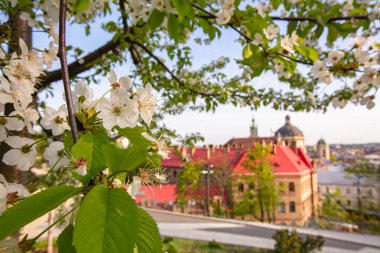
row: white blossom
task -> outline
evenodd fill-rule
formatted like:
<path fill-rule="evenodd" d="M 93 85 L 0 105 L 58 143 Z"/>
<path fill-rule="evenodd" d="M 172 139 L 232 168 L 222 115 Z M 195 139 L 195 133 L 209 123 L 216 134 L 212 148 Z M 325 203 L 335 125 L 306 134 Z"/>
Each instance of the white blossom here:
<path fill-rule="evenodd" d="M 133 176 L 133 181 L 131 185 L 129 186 L 127 191 L 134 200 L 138 191 L 142 185 L 141 178 L 138 176 Z"/>
<path fill-rule="evenodd" d="M 36 159 L 37 153 L 34 147 L 34 141 L 28 138 L 16 136 L 9 136 L 5 141 L 12 149 L 5 153 L 3 157 L 3 162 L 8 165 L 12 166 L 17 165 L 20 171 L 27 171 L 31 167 L 32 167 Z"/>
<path fill-rule="evenodd" d="M 88 109 L 94 106 L 95 104 L 93 93 L 93 91 L 86 83 L 82 81 L 77 81 L 74 87 L 74 92 L 72 92 L 74 103 L 75 108 L 79 111 L 82 107 Z"/>
<path fill-rule="evenodd" d="M 34 133 L 33 125 L 36 123 L 39 118 L 39 114 L 38 114 L 37 110 L 31 107 L 28 107 L 22 104 L 21 106 L 15 104 L 15 116 L 16 114 L 19 115 L 23 120 L 23 122 L 27 128 L 28 132 L 30 133 Z"/>
<path fill-rule="evenodd" d="M 52 66 L 52 63 L 58 59 L 57 55 L 58 51 L 58 47 L 53 44 L 55 43 L 51 42 L 49 44 L 49 50 L 46 50 L 43 54 L 43 63 L 49 68 L 53 67 Z"/>
<path fill-rule="evenodd" d="M 5 140 L 8 136 L 8 130 L 15 131 L 21 131 L 24 127 L 24 125 L 22 121 L 16 117 L 15 112 L 13 112 L 8 116 L 10 117 L 0 116 L 0 142 Z"/>
<path fill-rule="evenodd" d="M 333 64 L 335 65 L 336 64 L 344 57 L 344 52 L 340 51 L 335 51 L 331 50 L 328 54 L 328 61 Z"/>
<path fill-rule="evenodd" d="M 138 107 L 140 115 L 140 116 L 148 125 L 149 126 L 152 120 L 153 115 L 155 109 L 157 105 L 157 101 L 155 97 L 152 93 L 152 87 L 149 83 L 144 87 L 146 88 L 138 87 L 136 91 L 136 92 L 138 100 Z"/>
<path fill-rule="evenodd" d="M 40 122 L 41 124 L 45 129 L 52 130 L 53 135 L 57 135 L 61 134 L 66 130 L 70 130 L 70 127 L 67 121 L 67 114 L 65 105 L 63 105 L 57 110 L 55 109 L 50 107 L 46 107 L 44 111 L 44 117 L 42 118 Z"/>
<path fill-rule="evenodd" d="M 252 43 L 256 45 L 260 45 L 264 43 L 264 39 L 263 35 L 259 33 L 255 33 L 254 36 L 253 40 L 252 38 Z"/>
<path fill-rule="evenodd" d="M 224 0 L 223 3 L 222 8 L 223 6 L 223 9 L 228 11 L 229 13 L 233 13 L 235 9 L 235 6 L 234 1 L 236 0 Z"/>
<path fill-rule="evenodd" d="M 121 91 L 113 91 L 110 96 L 110 100 L 104 98 L 100 102 L 100 113 L 103 120 L 103 125 L 107 130 L 111 130 L 113 127 L 118 126 L 122 128 L 129 127 L 134 127 L 137 123 L 139 112 L 138 107 L 139 105 L 136 97 L 130 100 L 125 93 Z"/>
<path fill-rule="evenodd" d="M 222 9 L 218 12 L 217 12 L 215 16 L 216 16 L 216 23 L 219 25 L 224 25 L 228 23 L 230 21 L 231 17 L 231 13 L 227 10 Z"/>
<path fill-rule="evenodd" d="M 133 82 L 131 78 L 127 76 L 123 76 L 119 78 L 117 76 L 115 71 L 113 70 L 111 70 L 110 75 L 108 78 L 111 84 L 114 88 L 118 88 L 122 89 L 126 92 L 131 89 L 132 85 L 133 87 Z"/>
<path fill-rule="evenodd" d="M 168 154 L 169 156 L 170 151 L 168 147 L 167 146 L 165 139 L 160 138 L 157 140 L 151 136 L 149 135 L 145 132 L 144 131 L 141 135 L 148 140 L 155 144 L 155 148 L 157 149 L 157 154 L 163 157 L 163 159 L 167 159 L 169 158 Z"/>
<path fill-rule="evenodd" d="M 267 39 L 271 40 L 276 37 L 280 30 L 279 29 L 276 25 L 270 24 L 268 27 L 263 30 L 264 31 L 264 35 L 265 35 Z"/>
<path fill-rule="evenodd" d="M 48 161 L 49 167 L 52 168 L 57 168 L 66 167 L 68 166 L 70 161 L 68 157 L 64 155 L 64 145 L 63 143 L 58 141 L 54 141 L 49 144 L 49 145 L 45 150 L 43 154 L 43 158 Z"/>

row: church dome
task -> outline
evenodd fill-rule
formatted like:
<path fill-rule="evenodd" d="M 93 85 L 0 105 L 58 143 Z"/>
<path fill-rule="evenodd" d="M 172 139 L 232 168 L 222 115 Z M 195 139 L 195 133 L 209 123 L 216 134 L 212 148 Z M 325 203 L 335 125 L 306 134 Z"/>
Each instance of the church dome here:
<path fill-rule="evenodd" d="M 317 145 L 326 145 L 326 141 L 322 138 L 318 140 L 320 141 L 317 142 Z"/>
<path fill-rule="evenodd" d="M 302 136 L 304 136 L 303 135 L 302 131 L 298 128 L 292 125 L 290 121 L 290 117 L 288 114 L 286 117 L 286 121 L 285 125 L 280 128 L 275 132 L 275 136 L 285 137 Z"/>

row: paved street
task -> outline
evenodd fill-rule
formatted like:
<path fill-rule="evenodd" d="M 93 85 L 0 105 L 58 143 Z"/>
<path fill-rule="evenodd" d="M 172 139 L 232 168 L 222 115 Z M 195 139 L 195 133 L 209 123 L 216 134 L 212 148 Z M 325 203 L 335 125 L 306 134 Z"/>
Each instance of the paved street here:
<path fill-rule="evenodd" d="M 271 238 L 277 229 L 283 229 L 288 227 L 265 224 L 260 224 L 252 222 L 235 221 L 212 218 L 200 217 L 189 215 L 178 214 L 169 212 L 153 210 L 149 209 L 149 213 L 157 220 L 162 235 L 183 238 L 209 241 L 214 240 L 222 243 L 272 249 L 274 246 L 274 242 Z M 325 243 L 322 252 L 330 253 L 348 252 L 346 253 L 354 252 L 371 253 L 380 252 L 380 237 L 375 236 L 359 235 L 329 231 L 302 228 L 297 230 L 303 236 L 321 234 L 325 239 Z"/>

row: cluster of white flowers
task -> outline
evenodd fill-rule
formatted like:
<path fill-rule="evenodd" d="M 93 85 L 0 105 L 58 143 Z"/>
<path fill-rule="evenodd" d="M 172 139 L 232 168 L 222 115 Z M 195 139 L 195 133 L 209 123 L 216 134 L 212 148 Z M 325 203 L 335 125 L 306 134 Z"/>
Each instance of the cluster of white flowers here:
<path fill-rule="evenodd" d="M 220 10 L 215 14 L 216 18 L 216 23 L 219 25 L 224 25 L 228 23 L 233 15 L 233 14 L 235 10 L 235 5 L 234 0 L 223 0 L 222 9 Z"/>
<path fill-rule="evenodd" d="M 316 60 L 313 65 L 311 69 L 311 73 L 321 82 L 328 84 L 330 84 L 333 80 L 333 75 L 328 69 L 326 66 L 326 64 L 324 61 Z"/>
<path fill-rule="evenodd" d="M 269 2 L 267 3 L 260 3 L 257 7 L 257 12 L 261 17 L 265 18 L 268 12 L 269 13 L 273 9 L 271 4 Z"/>
<path fill-rule="evenodd" d="M 278 73 L 280 77 L 285 77 L 283 78 L 289 79 L 291 76 L 291 74 L 288 69 L 286 69 L 285 65 L 279 60 L 275 59 L 277 60 L 274 60 L 274 64 L 273 67 L 274 71 Z"/>
<path fill-rule="evenodd" d="M 271 23 L 268 27 L 263 30 L 264 34 L 268 40 L 273 40 L 278 34 L 280 30 L 276 25 L 272 24 Z"/>
<path fill-rule="evenodd" d="M 32 95 L 36 92 L 36 86 L 45 66 L 47 67 L 51 66 L 52 62 L 57 59 L 56 54 L 56 48 L 52 46 L 44 52 L 40 53 L 33 50 L 29 50 L 25 42 L 20 37 L 19 44 L 21 51 L 19 55 L 14 52 L 8 60 L 5 53 L 0 50 L 0 56 L 1 60 L 9 63 L 3 67 L 4 76 L 0 77 L 1 86 L 0 95 L 0 141 L 5 141 L 12 149 L 5 153 L 3 160 L 4 163 L 10 165 L 19 165 L 19 170 L 28 170 L 35 160 L 36 154 L 33 145 L 33 139 L 16 137 L 12 136 L 8 137 L 9 131 L 21 131 L 25 126 L 30 133 L 34 133 L 33 126 L 39 118 L 39 114 L 32 104 L 33 99 Z M 5 104 L 10 104 L 15 108 L 13 112 L 5 117 Z"/>
<path fill-rule="evenodd" d="M 298 43 L 299 37 L 295 31 L 290 35 L 292 36 L 286 35 L 286 36 L 282 38 L 280 43 L 282 48 L 286 50 L 287 52 L 292 53 L 294 52 L 294 46 L 298 46 L 299 45 Z"/>

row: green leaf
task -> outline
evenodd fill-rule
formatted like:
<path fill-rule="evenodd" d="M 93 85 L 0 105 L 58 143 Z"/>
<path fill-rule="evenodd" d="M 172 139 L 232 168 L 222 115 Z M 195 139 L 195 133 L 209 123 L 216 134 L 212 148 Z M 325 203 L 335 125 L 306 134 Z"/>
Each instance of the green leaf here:
<path fill-rule="evenodd" d="M 173 0 L 173 2 L 174 6 L 177 11 L 179 19 L 179 21 L 181 21 L 187 16 L 191 18 L 195 17 L 194 16 L 193 8 L 192 7 L 188 0 Z"/>
<path fill-rule="evenodd" d="M 76 253 L 76 251 L 73 245 L 72 244 L 72 240 L 73 236 L 74 226 L 70 223 L 62 232 L 58 237 L 57 241 L 58 249 L 59 253 Z"/>
<path fill-rule="evenodd" d="M 54 186 L 47 189 L 43 191 L 26 198 L 4 212 L 4 214 L 0 216 L 0 241 L 29 223 L 40 217 L 50 211 L 54 209 L 67 200 L 72 197 L 76 195 L 80 192 L 81 188 L 77 188 L 70 186 L 63 185 L 59 186 Z"/>
<path fill-rule="evenodd" d="M 338 32 L 337 28 L 333 25 L 330 25 L 329 23 L 328 27 L 328 31 L 327 40 L 329 46 L 331 47 L 337 38 L 338 36 Z"/>
<path fill-rule="evenodd" d="M 243 50 L 243 57 L 244 59 L 248 58 L 252 55 L 252 51 L 250 46 L 249 44 L 245 46 Z"/>
<path fill-rule="evenodd" d="M 125 128 L 123 129 L 117 128 L 119 134 L 125 137 L 134 145 L 143 146 L 143 147 L 147 147 L 151 145 L 151 141 L 148 140 L 140 134 L 147 132 L 144 128 L 136 126 L 137 127 L 131 128 Z"/>
<path fill-rule="evenodd" d="M 131 171 L 137 167 L 145 162 L 148 154 L 147 149 L 138 146 L 134 146 L 127 149 L 120 149 L 113 145 L 103 145 L 102 149 L 106 160 L 107 167 L 110 169 L 111 173 L 113 173 L 124 170 L 125 171 Z M 126 179 L 123 177 L 119 179 Z"/>
<path fill-rule="evenodd" d="M 74 229 L 73 243 L 78 253 L 101 253 L 106 252 L 119 253 L 133 253 L 136 242 L 138 227 L 138 209 L 135 202 L 124 189 L 116 188 L 110 189 L 102 185 L 98 185 L 90 191 L 84 199 L 81 207 L 78 213 Z"/>
<path fill-rule="evenodd" d="M 152 217 L 144 210 L 142 208 L 138 208 L 138 232 L 136 244 L 139 253 L 162 253 L 162 242 L 160 234 L 156 223 Z"/>
<path fill-rule="evenodd" d="M 155 31 L 162 23 L 164 19 L 165 15 L 165 13 L 161 12 L 156 9 L 155 8 L 149 18 L 149 22 L 151 29 L 151 30 Z"/>
<path fill-rule="evenodd" d="M 178 40 L 179 36 L 179 27 L 178 20 L 176 16 L 172 14 L 170 14 L 168 20 L 168 33 L 170 38 L 176 41 Z"/>
<path fill-rule="evenodd" d="M 89 8 L 90 6 L 90 0 L 77 0 L 75 1 L 74 10 L 76 12 L 82 12 Z"/>
<path fill-rule="evenodd" d="M 106 166 L 105 160 L 103 156 L 102 149 L 102 145 L 107 144 L 108 142 L 108 137 L 104 131 L 94 131 L 93 133 L 89 132 L 82 136 L 76 144 L 72 148 L 71 152 L 75 159 L 85 158 L 88 166 L 89 170 L 87 174 L 81 182 L 87 182 L 90 178 L 98 173 L 103 170 Z"/>
<path fill-rule="evenodd" d="M 295 48 L 300 54 L 306 58 L 307 58 L 313 61 L 313 62 L 317 60 L 319 57 L 318 52 L 313 48 L 302 46 L 296 46 Z"/>

